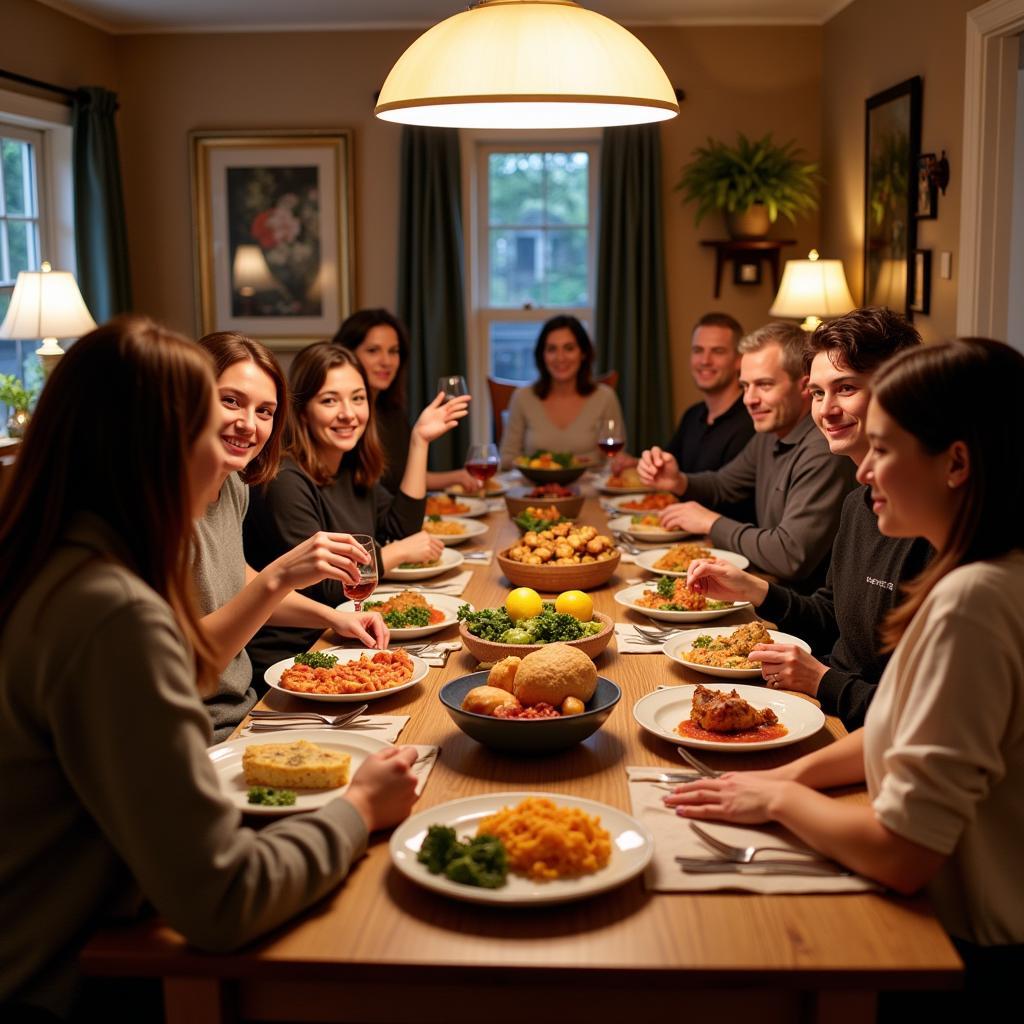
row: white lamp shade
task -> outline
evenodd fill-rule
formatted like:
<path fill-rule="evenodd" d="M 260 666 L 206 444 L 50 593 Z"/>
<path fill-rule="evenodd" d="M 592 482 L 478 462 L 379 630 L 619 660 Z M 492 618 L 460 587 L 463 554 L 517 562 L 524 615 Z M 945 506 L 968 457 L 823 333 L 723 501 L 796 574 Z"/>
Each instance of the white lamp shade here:
<path fill-rule="evenodd" d="M 271 290 L 278 287 L 268 268 L 267 263 L 260 246 L 252 244 L 243 244 L 236 248 L 233 264 L 233 281 L 235 286 L 241 289 L 248 288 L 255 292 Z"/>
<path fill-rule="evenodd" d="M 476 128 L 556 128 L 591 127 L 657 122 L 676 116 L 679 110 L 672 86 L 657 60 L 636 37 L 608 18 L 564 0 L 488 1 L 444 20 L 419 37 L 398 60 L 385 81 L 374 113 L 382 119 L 406 124 Z"/>
<path fill-rule="evenodd" d="M 846 281 L 841 260 L 787 260 L 778 293 L 769 311 L 769 316 L 799 319 L 810 316 L 823 318 L 840 316 L 856 308 Z"/>
<path fill-rule="evenodd" d="M 905 258 L 887 258 L 880 261 L 879 269 L 869 301 L 871 305 L 885 307 L 902 312 L 906 306 L 907 284 L 907 263 Z"/>
<path fill-rule="evenodd" d="M 96 325 L 85 304 L 73 275 L 69 272 L 51 271 L 34 272 L 22 271 L 18 275 L 8 310 L 0 329 L 0 338 L 16 339 L 77 338 L 94 329 Z"/>

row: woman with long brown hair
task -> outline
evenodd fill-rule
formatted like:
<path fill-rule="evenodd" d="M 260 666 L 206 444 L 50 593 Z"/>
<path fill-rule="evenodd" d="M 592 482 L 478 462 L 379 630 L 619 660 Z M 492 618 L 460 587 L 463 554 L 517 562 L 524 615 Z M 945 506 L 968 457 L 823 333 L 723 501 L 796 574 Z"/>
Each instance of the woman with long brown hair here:
<path fill-rule="evenodd" d="M 258 486 L 274 479 L 279 467 L 282 435 L 287 414 L 287 388 L 284 375 L 272 353 L 256 340 L 234 332 L 217 332 L 198 341 L 213 359 L 217 381 L 217 406 L 221 417 L 220 438 L 223 459 L 216 495 L 197 524 L 197 550 L 193 568 L 207 638 L 211 645 L 219 675 L 217 691 L 205 701 L 213 719 L 215 743 L 227 738 L 255 703 L 252 667 L 244 646 L 264 624 L 299 626 L 355 638 L 372 647 L 386 648 L 389 635 L 382 618 L 376 613 L 344 613 L 294 592 L 327 578 L 337 580 L 358 578 L 356 563 L 369 557 L 347 533 L 317 531 L 257 572 L 244 561 L 242 525 L 249 502 L 249 485 Z"/>
<path fill-rule="evenodd" d="M 815 753 L 768 772 L 739 772 L 682 786 L 665 801 L 682 816 L 752 823 L 777 820 L 824 854 L 905 894 L 926 887 L 939 915 L 967 961 L 970 985 L 984 986 L 990 973 L 1024 966 L 1024 903 L 1020 898 L 1020 856 L 1024 822 L 1024 554 L 1019 512 L 1024 505 L 1024 422 L 1012 409 L 1024 386 L 1024 356 L 999 342 L 971 339 L 910 349 L 884 365 L 876 374 L 868 417 L 869 450 L 857 477 L 869 487 L 880 530 L 888 536 L 924 536 L 937 551 L 927 568 L 904 588 L 905 599 L 886 618 L 882 638 L 893 651 L 862 729 Z M 835 802 L 815 790 L 867 781 L 871 806 Z"/>
<path fill-rule="evenodd" d="M 245 522 L 245 553 L 250 564 L 259 569 L 317 530 L 364 534 L 377 538 L 380 566 L 384 571 L 404 562 L 430 561 L 439 557 L 444 544 L 421 530 L 425 505 L 427 453 L 430 442 L 450 430 L 467 414 L 466 402 L 457 400 L 444 404 L 440 395 L 421 413 L 411 435 L 409 454 L 399 490 L 393 495 L 378 483 L 384 463 L 376 431 L 372 392 L 364 370 L 353 352 L 332 343 L 320 342 L 300 351 L 290 367 L 291 415 L 286 437 L 286 454 L 277 478 L 252 492 L 250 509 Z M 256 670 L 308 648 L 316 638 L 316 631 L 274 626 L 262 630 L 246 648 Z M 333 607 L 345 600 L 338 580 L 327 579 L 304 590 L 307 597 Z"/>
<path fill-rule="evenodd" d="M 239 812 L 222 793 L 207 752 L 211 726 L 197 690 L 216 676 L 190 587 L 193 524 L 212 499 L 222 460 L 214 380 L 208 356 L 196 345 L 143 318 L 126 316 L 101 327 L 77 341 L 56 367 L 40 398 L 0 511 L 0 778 L 0 811 L 5 829 L 0 851 L 0 920 L 18 925 L 0 930 L 0 1018 L 66 1013 L 73 997 L 76 952 L 102 917 L 150 903 L 192 943 L 212 951 L 235 947 L 276 926 L 327 893 L 364 849 L 368 832 L 405 817 L 414 799 L 413 750 L 390 748 L 362 765 L 345 795 L 316 813 L 296 816 L 258 833 L 241 826 Z"/>

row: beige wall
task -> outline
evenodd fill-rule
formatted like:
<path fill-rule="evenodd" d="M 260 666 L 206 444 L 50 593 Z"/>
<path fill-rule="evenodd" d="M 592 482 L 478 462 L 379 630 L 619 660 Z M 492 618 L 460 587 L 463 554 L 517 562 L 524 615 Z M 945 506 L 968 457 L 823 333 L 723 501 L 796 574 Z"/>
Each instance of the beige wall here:
<path fill-rule="evenodd" d="M 918 222 L 918 248 L 932 249 L 931 314 L 915 316 L 915 323 L 927 341 L 955 334 L 963 122 L 963 96 L 966 11 L 980 5 L 976 0 L 857 0 L 824 26 L 823 129 L 824 168 L 830 184 L 823 214 L 827 255 L 843 259 L 855 301 L 863 300 L 863 216 L 865 99 L 916 74 L 923 77 L 922 151 L 939 153 L 945 148 L 951 167 L 951 183 L 944 197 L 940 193 L 937 220 Z M 939 254 L 943 249 L 953 253 L 953 279 L 939 278 Z"/>

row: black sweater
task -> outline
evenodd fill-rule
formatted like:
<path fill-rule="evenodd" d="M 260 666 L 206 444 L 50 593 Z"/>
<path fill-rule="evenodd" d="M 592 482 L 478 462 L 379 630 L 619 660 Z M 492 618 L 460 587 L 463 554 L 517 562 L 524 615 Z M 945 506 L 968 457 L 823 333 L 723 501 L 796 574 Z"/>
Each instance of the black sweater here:
<path fill-rule="evenodd" d="M 394 497 L 379 484 L 367 489 L 357 488 L 344 464 L 338 476 L 328 484 L 319 487 L 291 458 L 284 458 L 279 475 L 264 487 L 251 487 L 249 510 L 244 523 L 245 561 L 258 571 L 318 531 L 368 534 L 383 544 L 422 530 L 425 500 L 411 498 L 399 491 Z M 266 625 L 246 647 L 253 665 L 253 683 L 259 688 L 266 668 L 278 661 L 306 650 L 318 639 L 321 630 Z M 314 600 L 333 607 L 345 601 L 341 583 L 335 580 L 325 580 L 300 592 Z"/>
<path fill-rule="evenodd" d="M 871 507 L 869 487 L 859 487 L 846 496 L 825 585 L 807 597 L 781 586 L 770 583 L 767 597 L 758 609 L 759 615 L 807 641 L 818 658 L 829 667 L 816 693 L 824 711 L 838 716 L 849 731 L 860 727 L 890 655 L 880 653 L 879 626 L 886 613 L 899 601 L 899 586 L 920 573 L 933 553 L 928 542 L 919 538 L 889 538 L 880 533 Z"/>

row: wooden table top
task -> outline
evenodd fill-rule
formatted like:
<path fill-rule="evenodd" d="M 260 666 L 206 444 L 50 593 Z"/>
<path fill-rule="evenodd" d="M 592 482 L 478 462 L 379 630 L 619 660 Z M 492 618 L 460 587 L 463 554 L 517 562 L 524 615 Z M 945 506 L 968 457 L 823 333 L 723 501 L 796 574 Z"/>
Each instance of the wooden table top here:
<path fill-rule="evenodd" d="M 481 970 L 496 983 L 515 984 L 528 968 L 589 982 L 595 971 L 612 972 L 633 984 L 691 986 L 749 984 L 752 977 L 767 985 L 855 988 L 942 986 L 955 983 L 960 964 L 945 934 L 922 900 L 874 894 L 767 896 L 737 893 L 648 893 L 639 878 L 614 891 L 577 904 L 529 909 L 476 906 L 451 900 L 417 887 L 390 866 L 386 835 L 376 835 L 367 854 L 333 895 L 264 941 L 235 954 L 211 957 L 191 951 L 174 931 L 158 924 L 101 933 L 87 948 L 82 964 L 93 973 L 169 973 L 268 979 L 413 979 L 422 968 L 439 985 Z M 631 718 L 633 702 L 659 684 L 705 679 L 658 654 L 618 656 L 613 644 L 597 660 L 598 671 L 620 685 L 624 697 L 602 729 L 574 750 L 549 756 L 520 758 L 489 751 L 462 734 L 435 695 L 443 682 L 476 669 L 475 659 L 464 650 L 454 653 L 443 669 L 432 669 L 423 684 L 372 705 L 374 712 L 412 715 L 400 741 L 438 744 L 442 752 L 415 810 L 482 792 L 516 789 L 542 790 L 588 798 L 629 810 L 625 764 L 680 766 L 672 746 L 644 733 Z M 714 767 L 768 767 L 800 755 L 843 734 L 842 724 L 830 717 L 826 731 L 802 743 L 772 752 L 706 756 Z M 464 597 L 478 608 L 502 604 L 508 591 L 496 563 L 477 567 Z M 593 593 L 596 608 L 621 621 L 633 615 L 613 602 L 612 593 L 643 571 L 623 563 L 608 585 Z M 504 512 L 487 517 L 491 530 L 476 547 L 504 548 L 519 534 Z M 580 518 L 604 529 L 606 518 L 592 498 Z M 271 692 L 269 706 L 309 708 L 309 703 Z M 721 619 L 723 625 L 750 619 L 749 612 Z M 863 791 L 844 794 L 843 799 L 867 800 Z"/>

